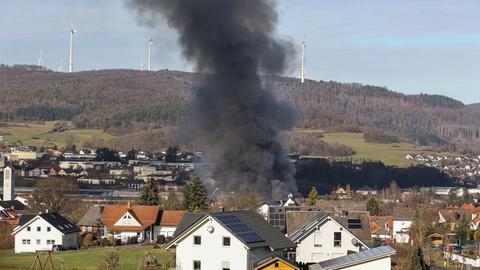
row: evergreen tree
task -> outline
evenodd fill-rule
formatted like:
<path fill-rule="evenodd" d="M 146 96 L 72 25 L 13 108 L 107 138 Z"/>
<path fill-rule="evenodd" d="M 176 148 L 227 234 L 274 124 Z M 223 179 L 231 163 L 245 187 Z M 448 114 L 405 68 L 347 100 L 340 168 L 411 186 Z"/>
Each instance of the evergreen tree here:
<path fill-rule="evenodd" d="M 177 146 L 169 146 L 167 149 L 165 158 L 165 162 L 172 163 L 173 163 L 177 162 L 177 158 L 178 148 Z"/>
<path fill-rule="evenodd" d="M 318 198 L 318 191 L 317 191 L 315 186 L 312 186 L 311 190 L 308 195 L 307 203 L 309 206 L 313 206 L 317 204 L 316 203 Z"/>
<path fill-rule="evenodd" d="M 158 194 L 158 186 L 156 182 L 151 179 L 149 179 L 146 186 L 142 189 L 139 201 L 139 204 L 146 205 L 159 205 L 160 203 L 159 197 Z"/>
<path fill-rule="evenodd" d="M 184 206 L 186 210 L 193 211 L 202 211 L 208 209 L 208 205 L 206 193 L 205 188 L 201 180 L 197 177 L 193 177 L 191 181 L 187 183 L 184 189 Z"/>
<path fill-rule="evenodd" d="M 170 189 L 166 200 L 163 203 L 163 208 L 166 210 L 178 210 L 182 209 L 182 203 L 179 199 L 177 195 L 174 190 Z"/>
<path fill-rule="evenodd" d="M 455 233 L 460 244 L 469 237 L 469 223 L 465 216 L 465 214 L 463 214 L 455 228 Z"/>
<path fill-rule="evenodd" d="M 411 259 L 411 261 L 410 270 L 428 270 L 429 268 L 426 264 L 423 258 L 423 254 L 422 250 L 418 245 L 417 247 L 413 253 Z"/>
<path fill-rule="evenodd" d="M 378 202 L 373 198 L 372 198 L 367 201 L 367 210 L 371 216 L 378 216 L 380 213 Z"/>

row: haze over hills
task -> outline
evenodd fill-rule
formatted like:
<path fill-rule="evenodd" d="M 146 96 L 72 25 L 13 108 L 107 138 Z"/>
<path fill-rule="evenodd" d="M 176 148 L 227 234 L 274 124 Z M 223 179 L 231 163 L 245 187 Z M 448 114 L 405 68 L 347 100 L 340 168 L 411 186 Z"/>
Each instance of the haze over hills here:
<path fill-rule="evenodd" d="M 188 115 L 188 104 L 198 75 L 186 72 L 170 71 L 147 72 L 134 70 L 105 70 L 81 72 L 71 74 L 40 70 L 34 68 L 1 66 L 0 71 L 0 121 L 41 120 L 71 120 L 77 128 L 90 127 L 102 128 L 113 134 L 140 131 L 178 126 L 185 122 Z M 265 83 L 272 84 L 281 97 L 295 105 L 299 111 L 299 120 L 296 125 L 300 129 L 318 129 L 328 131 L 346 131 L 359 132 L 368 128 L 374 128 L 377 132 L 425 145 L 455 145 L 459 148 L 473 149 L 480 146 L 480 104 L 466 105 L 459 101 L 439 95 L 406 95 L 380 87 L 348 83 L 307 81 L 302 85 L 297 79 L 280 77 L 265 77 Z"/>

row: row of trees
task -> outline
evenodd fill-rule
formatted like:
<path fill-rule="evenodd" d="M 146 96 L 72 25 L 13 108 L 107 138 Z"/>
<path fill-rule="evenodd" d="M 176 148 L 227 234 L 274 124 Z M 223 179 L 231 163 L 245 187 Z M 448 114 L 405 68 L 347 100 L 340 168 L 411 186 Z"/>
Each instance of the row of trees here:
<path fill-rule="evenodd" d="M 193 179 L 186 184 L 183 193 L 183 198 L 179 198 L 173 190 L 170 190 L 166 199 L 167 200 L 161 200 L 159 196 L 158 184 L 155 180 L 150 179 L 142 190 L 138 203 L 144 205 L 161 205 L 166 210 L 176 210 L 185 209 L 191 211 L 203 211 L 209 209 L 205 187 L 199 177 L 193 177 Z"/>
<path fill-rule="evenodd" d="M 349 161 L 332 161 L 324 159 L 310 158 L 306 158 L 296 161 L 296 177 L 299 190 L 302 194 L 307 194 L 312 186 L 316 186 L 318 191 L 322 194 L 326 194 L 339 185 L 344 187 L 349 183 L 353 189 L 361 188 L 367 186 L 378 190 L 389 186 L 392 181 L 396 181 L 400 188 L 407 188 L 417 186 L 421 187 L 442 186 L 454 186 L 455 179 L 436 169 L 419 165 L 405 168 L 400 168 L 386 165 L 380 162 L 364 162 L 360 164 L 355 164 Z"/>

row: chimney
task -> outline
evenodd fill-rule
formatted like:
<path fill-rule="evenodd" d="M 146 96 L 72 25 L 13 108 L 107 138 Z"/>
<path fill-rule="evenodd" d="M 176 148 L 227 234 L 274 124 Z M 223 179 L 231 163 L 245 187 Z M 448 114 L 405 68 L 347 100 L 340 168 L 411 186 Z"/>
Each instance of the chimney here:
<path fill-rule="evenodd" d="M 223 213 L 224 211 L 224 207 L 219 207 L 218 212 Z"/>
<path fill-rule="evenodd" d="M 127 209 L 130 209 L 131 207 L 131 202 L 129 201 L 127 201 Z"/>

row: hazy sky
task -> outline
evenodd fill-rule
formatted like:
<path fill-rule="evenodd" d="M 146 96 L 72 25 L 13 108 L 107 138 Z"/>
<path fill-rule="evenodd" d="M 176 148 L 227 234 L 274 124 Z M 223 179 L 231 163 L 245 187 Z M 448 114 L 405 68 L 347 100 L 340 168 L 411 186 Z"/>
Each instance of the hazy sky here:
<path fill-rule="evenodd" d="M 404 93 L 433 93 L 447 95 L 461 100 L 466 103 L 480 102 L 480 0 L 406 0 L 398 1 L 376 0 L 278 0 L 278 10 L 280 17 L 278 34 L 299 44 L 306 34 L 307 77 L 316 80 L 331 80 L 345 82 L 356 82 L 381 86 Z M 176 41 L 176 34 L 166 27 L 154 30 L 138 26 L 123 0 L 0 0 L 0 63 L 13 64 L 35 64 L 41 50 L 45 66 L 55 70 L 63 61 L 63 69 L 67 71 L 70 17 L 79 31 L 75 36 L 75 65 L 77 70 L 116 68 L 129 68 L 138 69 L 147 63 L 147 41 L 151 34 L 155 40 L 155 52 L 153 65 L 155 69 L 169 69 L 192 70 L 181 57 Z M 290 75 L 297 76 L 299 67 L 295 67 Z"/>

